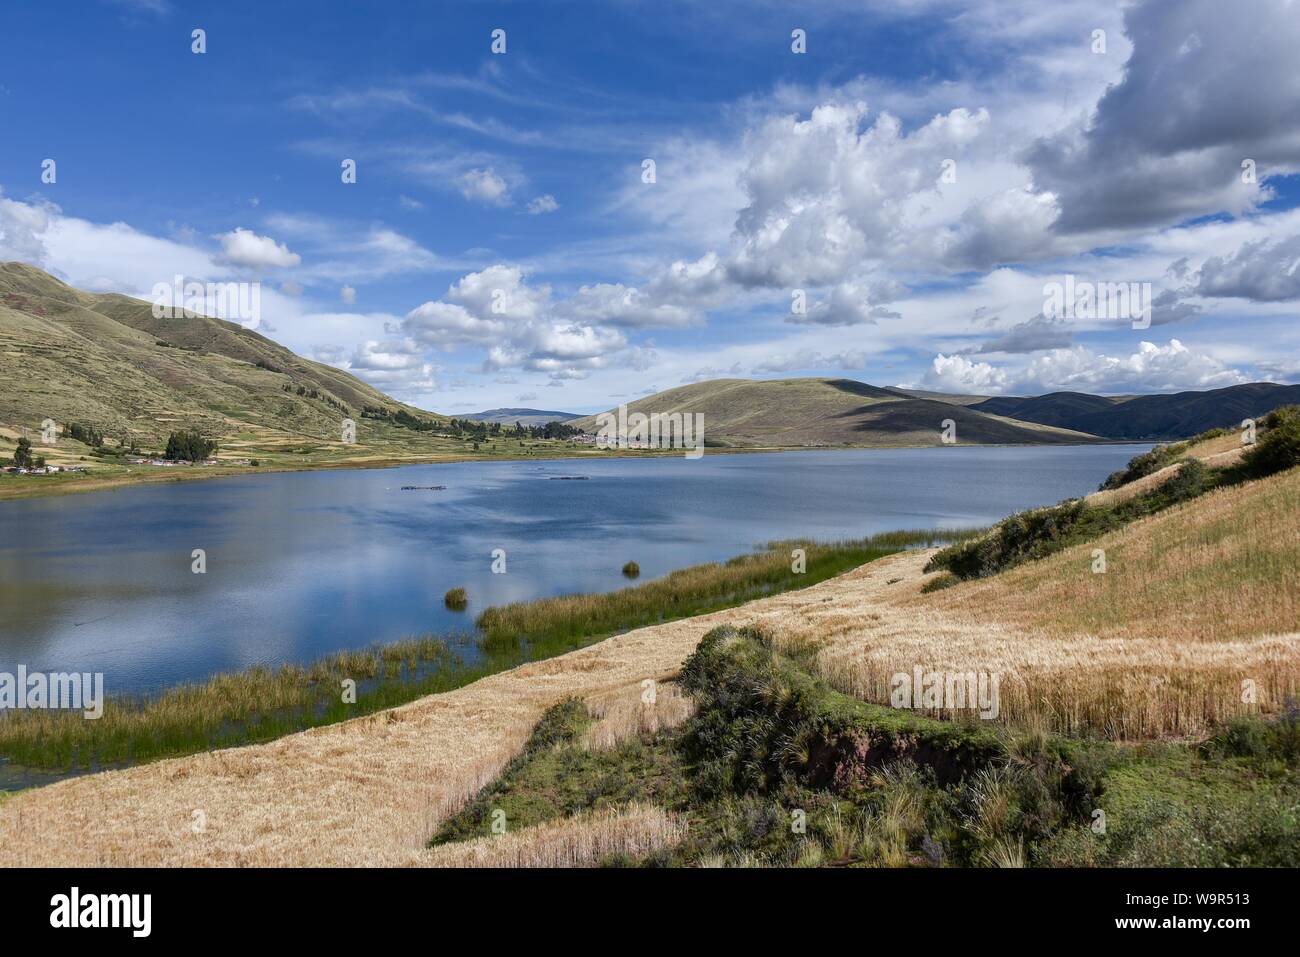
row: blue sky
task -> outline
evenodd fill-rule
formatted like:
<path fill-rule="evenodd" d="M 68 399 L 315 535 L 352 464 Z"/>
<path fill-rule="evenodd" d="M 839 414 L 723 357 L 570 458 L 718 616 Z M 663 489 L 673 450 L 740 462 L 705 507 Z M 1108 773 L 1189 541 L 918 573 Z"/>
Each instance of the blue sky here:
<path fill-rule="evenodd" d="M 146 297 L 173 277 L 262 283 L 261 315 L 233 316 L 305 355 L 343 367 L 414 405 L 449 413 L 515 404 L 586 412 L 704 377 L 826 375 L 949 391 L 1029 394 L 1058 389 L 1120 393 L 1209 388 L 1252 380 L 1299 381 L 1300 217 L 1300 98 L 1292 65 L 1300 21 L 1282 0 L 1259 0 L 1248 19 L 1207 0 L 1129 5 L 921 0 L 842 3 L 183 3 L 178 0 L 87 0 L 66 4 L 11 2 L 0 44 L 0 258 L 33 262 L 76 285 Z M 1071 276 L 1082 282 L 1151 283 L 1150 326 L 1110 314 L 1043 315 L 1047 289 Z M 341 182 L 342 160 L 356 160 L 357 183 Z M 206 30 L 206 53 L 191 52 L 193 29 Z M 56 160 L 56 182 L 41 182 L 43 160 Z M 505 53 L 492 53 L 492 30 L 505 29 Z M 806 31 L 806 53 L 792 51 L 792 30 Z"/>

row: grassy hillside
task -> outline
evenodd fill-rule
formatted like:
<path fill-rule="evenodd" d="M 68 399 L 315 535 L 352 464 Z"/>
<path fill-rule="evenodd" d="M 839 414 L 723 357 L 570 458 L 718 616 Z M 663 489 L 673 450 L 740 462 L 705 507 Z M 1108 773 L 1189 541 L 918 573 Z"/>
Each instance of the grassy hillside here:
<path fill-rule="evenodd" d="M 943 420 L 955 421 L 957 444 L 1009 444 L 1074 443 L 1092 441 L 1092 436 L 979 412 L 953 402 L 916 396 L 847 379 L 801 378 L 763 381 L 723 379 L 685 385 L 638 400 L 628 406 L 629 411 L 647 413 L 703 413 L 706 442 L 709 446 L 756 447 L 911 446 L 939 444 Z M 594 432 L 599 428 L 596 416 L 575 420 L 572 425 Z"/>
<path fill-rule="evenodd" d="M 1211 391 L 1115 398 L 1063 392 L 1028 398 L 1004 397 L 992 398 L 970 407 L 978 411 L 1086 432 L 1112 439 L 1181 439 L 1215 428 L 1237 428 L 1244 418 L 1258 418 L 1280 406 L 1300 402 L 1300 385 L 1283 386 L 1271 383 L 1251 383 Z"/>
<path fill-rule="evenodd" d="M 24 430 L 35 443 L 44 420 L 53 419 L 61 433 L 56 444 L 35 449 L 52 464 L 87 468 L 86 476 L 7 477 L 0 484 L 0 498 L 163 478 L 158 468 L 130 464 L 128 450 L 157 455 L 173 430 L 194 430 L 219 442 L 218 458 L 227 463 L 257 461 L 259 467 L 310 467 L 440 459 L 476 454 L 519 456 L 580 450 L 570 444 L 498 435 L 434 434 L 430 428 L 447 429 L 448 418 L 401 404 L 344 371 L 302 358 L 267 338 L 238 324 L 195 314 L 156 319 L 150 303 L 115 294 L 80 292 L 28 264 L 0 263 L 0 457 L 7 462 Z M 98 450 L 61 434 L 73 423 L 93 429 L 105 438 Z M 199 477 L 212 471 L 166 469 L 167 478 Z M 344 418 L 356 422 L 356 443 L 342 442 Z"/>
<path fill-rule="evenodd" d="M 296 439 L 338 437 L 342 417 L 359 418 L 363 407 L 405 408 L 377 390 L 342 371 L 301 358 L 267 338 L 233 323 L 194 314 L 156 319 L 149 303 L 118 295 L 100 295 L 77 291 L 29 265 L 10 263 L 0 265 L 0 374 L 7 385 L 0 397 L 0 422 L 38 426 L 43 418 L 87 424 L 112 437 L 127 436 L 155 444 L 180 424 L 220 436 L 252 430 Z"/>

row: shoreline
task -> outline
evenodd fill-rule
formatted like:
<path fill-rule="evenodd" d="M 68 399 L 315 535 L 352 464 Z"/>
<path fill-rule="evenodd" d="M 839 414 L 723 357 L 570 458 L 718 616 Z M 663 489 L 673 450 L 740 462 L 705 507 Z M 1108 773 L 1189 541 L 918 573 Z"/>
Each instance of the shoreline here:
<path fill-rule="evenodd" d="M 415 458 L 375 458 L 280 466 L 186 466 L 180 471 L 159 466 L 156 471 L 98 476 L 88 473 L 82 478 L 0 475 L 0 506 L 7 502 L 118 490 L 133 487 L 283 473 L 294 473 L 350 469 L 389 469 L 420 465 L 434 465 L 476 462 L 568 461 L 613 458 L 672 458 L 681 456 L 682 450 L 645 450 L 619 449 L 600 451 L 573 451 L 557 449 L 541 455 L 439 454 Z M 1145 439 L 1066 443 L 1002 444 L 957 443 L 951 446 L 902 444 L 896 445 L 806 447 L 796 446 L 706 448 L 704 455 L 736 455 L 813 452 L 874 451 L 939 448 L 1072 448 L 1108 445 L 1158 445 L 1162 440 Z"/>

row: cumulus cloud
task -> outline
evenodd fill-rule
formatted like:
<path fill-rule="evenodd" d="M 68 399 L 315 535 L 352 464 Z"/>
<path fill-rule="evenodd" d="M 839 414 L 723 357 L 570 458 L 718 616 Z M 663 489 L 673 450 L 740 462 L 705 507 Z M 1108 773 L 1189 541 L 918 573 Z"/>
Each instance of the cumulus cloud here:
<path fill-rule="evenodd" d="M 916 242 L 909 229 L 914 198 L 937 193 L 944 160 L 959 154 L 988 128 L 988 111 L 960 108 L 938 116 L 912 133 L 905 133 L 899 120 L 884 112 L 869 123 L 866 103 L 828 103 L 813 109 L 807 119 L 787 115 L 768 119 L 747 135 L 743 148 L 748 159 L 741 179 L 749 201 L 737 218 L 735 229 L 739 244 L 730 264 L 730 274 L 743 285 L 774 286 L 829 285 L 861 272 L 864 261 L 893 259 Z"/>
<path fill-rule="evenodd" d="M 49 225 L 50 217 L 46 209 L 40 206 L 13 201 L 0 195 L 0 260 L 18 260 L 38 264 L 45 262 L 48 254 L 42 237 Z"/>
<path fill-rule="evenodd" d="M 457 180 L 458 189 L 467 200 L 480 202 L 497 206 L 506 206 L 510 204 L 511 199 L 506 181 L 493 168 L 477 168 L 463 173 Z"/>
<path fill-rule="evenodd" d="M 1218 212 L 1242 213 L 1268 197 L 1264 176 L 1300 170 L 1300 128 L 1282 118 L 1300 115 L 1300 87 L 1294 81 L 1294 55 L 1300 44 L 1300 18 L 1290 0 L 1257 0 L 1248 12 L 1216 0 L 1188 0 L 1176 4 L 1145 0 L 1126 9 L 1125 31 L 1134 46 L 1121 81 L 1105 93 L 1087 123 L 1041 139 L 1027 154 L 1037 191 L 1053 196 L 1061 212 L 1055 228 L 1066 233 L 1112 228 L 1155 226 Z M 1243 164 L 1253 160 L 1256 181 L 1243 182 Z"/>
<path fill-rule="evenodd" d="M 1143 340 L 1137 351 L 1127 356 L 1107 356 L 1081 346 L 1053 350 L 1034 358 L 1028 365 L 1017 368 L 996 366 L 960 355 L 937 355 L 923 378 L 923 388 L 962 393 L 1020 393 L 1033 394 L 1058 391 L 1076 391 L 1109 394 L 1136 392 L 1162 392 L 1218 388 L 1252 381 L 1249 376 L 1206 353 L 1194 351 L 1175 338 L 1163 346 Z"/>
<path fill-rule="evenodd" d="M 517 369 L 546 373 L 552 380 L 582 378 L 589 370 L 607 367 L 617 356 L 628 363 L 636 357 L 624 336 L 609 324 L 580 318 L 581 311 L 553 303 L 549 285 L 531 286 L 518 266 L 498 264 L 466 275 L 451 285 L 443 299 L 424 303 L 409 312 L 401 324 L 401 331 L 418 343 L 450 350 L 463 345 L 486 346 L 483 371 Z"/>
<path fill-rule="evenodd" d="M 356 303 L 356 289 L 348 285 L 343 285 L 340 290 L 340 298 L 343 303 L 351 305 Z"/>
<path fill-rule="evenodd" d="M 1209 257 L 1202 266 L 1196 286 L 1196 293 L 1201 296 L 1219 298 L 1240 298 L 1260 302 L 1278 302 L 1300 298 L 1300 235 L 1273 242 L 1266 240 L 1247 243 L 1231 255 Z"/>
<path fill-rule="evenodd" d="M 559 204 L 553 196 L 549 194 L 543 194 L 529 201 L 526 207 L 528 213 L 532 215 L 538 215 L 550 213 L 559 209 Z"/>
<path fill-rule="evenodd" d="M 240 227 L 216 237 L 222 248 L 217 261 L 233 266 L 261 271 L 297 267 L 301 262 L 301 257 L 270 237 L 259 235 L 246 228 Z"/>
<path fill-rule="evenodd" d="M 582 286 L 563 306 L 565 313 L 577 321 L 637 328 L 663 328 L 687 326 L 698 321 L 698 316 L 690 310 L 667 302 L 655 302 L 653 297 L 635 288 L 619 284 L 598 283 L 590 286 Z"/>
<path fill-rule="evenodd" d="M 795 324 L 827 326 L 846 326 L 875 323 L 879 319 L 900 318 L 900 314 L 885 307 L 885 303 L 906 291 L 900 284 L 892 282 L 866 283 L 840 283 L 830 288 L 824 295 L 800 312 L 791 311 L 784 321 Z"/>

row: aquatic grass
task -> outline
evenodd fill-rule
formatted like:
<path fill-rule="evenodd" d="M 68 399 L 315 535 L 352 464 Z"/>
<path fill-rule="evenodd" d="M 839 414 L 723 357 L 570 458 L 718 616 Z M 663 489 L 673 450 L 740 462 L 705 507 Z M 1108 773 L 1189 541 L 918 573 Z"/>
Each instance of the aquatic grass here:
<path fill-rule="evenodd" d="M 950 536 L 964 533 L 908 531 L 828 544 L 805 541 L 771 542 L 758 551 L 721 562 L 693 566 L 646 583 L 607 593 L 567 595 L 488 608 L 475 621 L 481 633 L 480 644 L 487 652 L 499 655 L 518 654 L 517 662 L 549 657 L 572 647 L 575 638 L 599 636 L 703 614 L 795 588 L 806 587 L 893 552 L 909 544 L 929 539 L 952 541 Z M 797 570 L 797 550 L 803 551 L 803 571 Z"/>
<path fill-rule="evenodd" d="M 116 696 L 109 699 L 99 720 L 87 720 L 77 711 L 47 710 L 12 711 L 0 716 L 0 757 L 22 766 L 59 771 L 102 768 L 271 739 L 296 731 L 382 710 L 432 692 L 449 690 L 479 676 L 479 667 L 463 663 L 443 638 L 423 637 L 362 650 L 342 650 L 307 665 L 289 663 L 273 669 L 261 666 L 214 676 L 204 682 L 184 684 L 151 696 Z M 345 699 L 345 681 L 355 682 L 355 702 Z"/>

